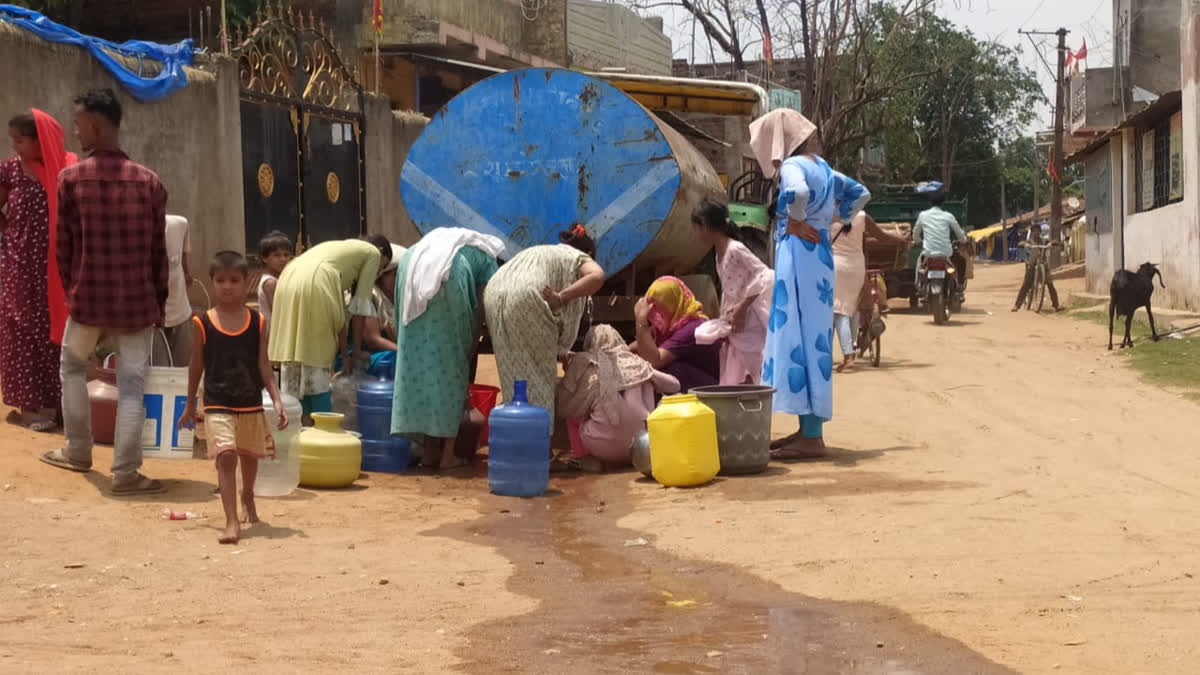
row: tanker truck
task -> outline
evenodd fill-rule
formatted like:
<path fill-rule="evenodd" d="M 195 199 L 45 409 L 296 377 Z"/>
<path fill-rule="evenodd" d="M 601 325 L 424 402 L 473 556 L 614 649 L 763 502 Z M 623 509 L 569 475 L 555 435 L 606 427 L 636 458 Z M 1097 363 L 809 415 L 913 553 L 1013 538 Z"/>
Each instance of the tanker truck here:
<path fill-rule="evenodd" d="M 469 87 L 436 113 L 408 153 L 399 185 L 405 209 L 422 235 L 441 226 L 464 227 L 498 237 L 505 245 L 503 260 L 530 246 L 558 243 L 559 232 L 582 223 L 597 244 L 596 260 L 606 272 L 607 282 L 593 304 L 591 321 L 631 325 L 633 304 L 655 278 L 665 274 L 683 276 L 692 272 L 708 252 L 695 236 L 690 216 L 694 206 L 707 197 L 721 199 L 726 191 L 711 164 L 688 140 L 625 92 L 600 78 L 571 70 L 532 68 L 498 73 Z"/>

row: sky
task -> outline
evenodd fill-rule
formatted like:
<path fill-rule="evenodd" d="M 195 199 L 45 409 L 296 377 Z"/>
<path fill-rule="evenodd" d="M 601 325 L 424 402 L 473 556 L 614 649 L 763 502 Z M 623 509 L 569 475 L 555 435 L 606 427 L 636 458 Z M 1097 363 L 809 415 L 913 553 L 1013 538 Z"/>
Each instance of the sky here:
<path fill-rule="evenodd" d="M 1049 31 L 1064 27 L 1069 31 L 1067 45 L 1077 51 L 1085 38 L 1088 48 L 1088 65 L 1095 67 L 1112 65 L 1112 0 L 940 0 L 938 11 L 940 15 L 968 29 L 984 40 L 995 40 L 1012 47 L 1020 47 L 1023 62 L 1037 73 L 1047 99 L 1052 102 L 1054 93 L 1054 79 L 1042 62 L 1029 38 L 1018 33 L 1019 29 Z M 686 12 L 680 8 L 658 6 L 641 13 L 665 16 L 665 32 L 672 37 L 676 58 L 688 58 L 690 54 L 691 23 Z M 1053 67 L 1055 63 L 1055 36 L 1032 36 L 1046 61 Z M 1029 131 L 1051 128 L 1051 110 L 1049 106 L 1041 106 L 1038 119 Z M 696 62 L 709 62 L 706 43 L 701 39 L 696 50 Z"/>

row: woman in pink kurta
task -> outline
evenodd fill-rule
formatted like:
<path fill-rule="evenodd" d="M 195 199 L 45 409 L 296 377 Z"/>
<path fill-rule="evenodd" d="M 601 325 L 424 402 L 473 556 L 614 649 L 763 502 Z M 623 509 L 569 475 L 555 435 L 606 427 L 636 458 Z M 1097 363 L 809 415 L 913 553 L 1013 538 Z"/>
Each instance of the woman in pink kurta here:
<path fill-rule="evenodd" d="M 644 360 L 633 354 L 616 330 L 602 323 L 591 328 L 585 337 L 583 352 L 572 354 L 557 390 L 558 409 L 565 418 L 572 448 L 572 460 L 586 470 L 601 470 L 610 465 L 628 466 L 631 462 L 633 440 L 645 429 L 646 420 L 655 406 L 656 393 L 669 394 L 679 392 L 680 382 L 670 375 L 655 370 Z"/>
<path fill-rule="evenodd" d="M 700 239 L 715 248 L 718 275 L 722 285 L 721 316 L 697 330 L 698 341 L 723 338 L 720 385 L 760 384 L 764 349 L 771 305 L 770 290 L 774 281 L 773 272 L 738 239 L 738 228 L 730 221 L 727 207 L 720 202 L 705 200 L 693 211 L 693 221 Z"/>

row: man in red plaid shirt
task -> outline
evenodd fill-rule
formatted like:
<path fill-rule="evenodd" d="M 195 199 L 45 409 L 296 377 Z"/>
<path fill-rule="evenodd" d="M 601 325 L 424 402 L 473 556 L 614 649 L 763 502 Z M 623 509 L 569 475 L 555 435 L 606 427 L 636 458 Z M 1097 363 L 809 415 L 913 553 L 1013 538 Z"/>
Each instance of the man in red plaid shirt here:
<path fill-rule="evenodd" d="M 118 135 L 122 114 L 120 103 L 111 89 L 90 91 L 76 99 L 75 131 L 88 158 L 64 170 L 59 177 L 58 198 L 59 212 L 56 254 L 69 312 L 62 345 L 60 370 L 63 388 L 63 414 L 67 448 L 44 453 L 42 460 L 52 465 L 84 473 L 91 469 L 93 442 L 86 382 L 87 360 L 105 335 L 116 342 L 118 403 L 115 433 L 112 493 L 118 495 L 146 494 L 164 491 L 163 484 L 142 475 L 143 394 L 154 329 L 162 324 L 168 289 L 168 262 L 165 244 L 166 191 L 155 173 L 131 160 L 119 148 Z"/>

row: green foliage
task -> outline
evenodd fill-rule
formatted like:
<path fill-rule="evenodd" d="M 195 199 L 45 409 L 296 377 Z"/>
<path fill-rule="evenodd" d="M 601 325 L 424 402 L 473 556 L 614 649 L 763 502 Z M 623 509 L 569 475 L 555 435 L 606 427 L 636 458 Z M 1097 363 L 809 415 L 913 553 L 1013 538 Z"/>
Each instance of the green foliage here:
<path fill-rule="evenodd" d="M 970 225 L 977 226 L 1000 220 L 1001 147 L 1008 146 L 1033 120 L 1035 104 L 1045 101 L 1035 74 L 1021 65 L 1018 51 L 994 42 L 988 42 L 928 11 L 903 20 L 891 5 L 881 3 L 875 7 L 878 31 L 876 60 L 909 82 L 864 111 L 864 125 L 878 124 L 886 161 L 879 183 L 909 183 L 936 178 L 948 186 L 953 198 L 967 197 L 970 202 Z M 1009 197 L 1010 213 L 1031 209 L 1032 197 L 1023 202 L 1016 199 L 1024 194 L 1019 191 Z M 1032 164 L 1021 182 L 1032 192 Z M 1003 173 L 1018 172 L 1016 160 L 1004 163 Z M 1048 183 L 1042 199 L 1049 199 Z M 1045 174 L 1045 160 L 1038 169 Z M 1009 184 L 1017 185 L 1015 174 Z M 1011 207 L 1027 203 L 1023 209 Z"/>

